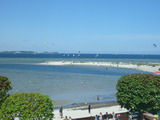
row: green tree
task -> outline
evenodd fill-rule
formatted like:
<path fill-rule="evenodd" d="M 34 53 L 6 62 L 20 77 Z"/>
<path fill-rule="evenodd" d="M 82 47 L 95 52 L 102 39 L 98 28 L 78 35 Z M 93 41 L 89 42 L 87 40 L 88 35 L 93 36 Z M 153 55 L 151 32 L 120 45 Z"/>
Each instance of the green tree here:
<path fill-rule="evenodd" d="M 7 94 L 8 91 L 12 89 L 11 84 L 10 86 L 11 83 L 8 79 L 7 77 L 0 76 L 0 108 L 2 104 L 9 95 L 10 94 Z"/>
<path fill-rule="evenodd" d="M 9 119 L 11 120 L 15 118 L 16 117 L 18 117 L 23 120 L 29 120 L 27 119 L 36 120 L 45 120 L 52 119 L 54 115 L 53 112 L 53 107 L 52 100 L 48 97 L 39 93 L 15 93 L 7 98 L 2 105 L 0 112 L 0 118 L 4 120 L 8 120 Z"/>
<path fill-rule="evenodd" d="M 149 74 L 133 74 L 129 75 L 125 75 L 123 76 L 119 79 L 116 87 L 117 91 L 116 95 L 117 99 L 117 102 L 123 107 L 131 111 L 132 112 L 137 112 L 142 113 L 146 111 L 153 113 L 156 113 L 160 108 L 160 76 Z"/>

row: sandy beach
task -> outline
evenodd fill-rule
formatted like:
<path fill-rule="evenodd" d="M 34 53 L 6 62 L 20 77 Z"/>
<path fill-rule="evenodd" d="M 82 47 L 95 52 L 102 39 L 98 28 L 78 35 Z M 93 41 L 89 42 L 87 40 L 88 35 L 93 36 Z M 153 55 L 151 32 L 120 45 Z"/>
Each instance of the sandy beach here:
<path fill-rule="evenodd" d="M 154 63 L 146 64 L 148 63 L 144 64 L 132 63 L 118 62 L 119 63 L 113 62 L 79 62 L 75 61 L 77 62 L 69 61 L 47 61 L 49 62 L 39 63 L 37 64 L 40 65 L 83 65 L 94 66 L 98 66 L 113 67 L 126 68 L 131 69 L 135 69 L 140 71 L 149 72 L 153 73 L 160 72 L 159 70 L 160 68 L 160 63 L 156 63 L 152 64 Z M 157 65 L 154 65 L 155 64 Z"/>
<path fill-rule="evenodd" d="M 63 108 L 63 117 L 68 116 L 66 117 L 70 117 L 74 119 L 77 118 L 81 118 L 93 116 L 101 114 L 100 113 L 100 112 L 104 115 L 107 111 L 110 115 L 113 111 L 116 115 L 116 113 L 123 113 L 127 112 L 127 110 L 123 108 L 122 108 L 117 104 L 119 103 L 113 102 L 110 102 L 106 103 L 101 103 L 91 104 L 91 113 L 88 112 L 88 106 L 89 104 L 82 105 L 78 106 L 79 105 L 75 106 L 67 107 Z M 54 120 L 64 120 L 60 118 L 59 109 L 54 109 L 54 113 L 55 117 Z"/>

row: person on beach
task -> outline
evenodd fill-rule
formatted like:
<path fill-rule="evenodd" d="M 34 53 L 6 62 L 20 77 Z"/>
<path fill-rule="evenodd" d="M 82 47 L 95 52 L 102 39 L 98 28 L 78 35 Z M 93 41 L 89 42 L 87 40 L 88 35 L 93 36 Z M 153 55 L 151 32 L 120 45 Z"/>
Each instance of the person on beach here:
<path fill-rule="evenodd" d="M 120 120 L 120 114 L 118 114 L 116 115 L 117 119 L 118 120 Z"/>
<path fill-rule="evenodd" d="M 99 102 L 99 96 L 97 96 L 97 102 Z"/>
<path fill-rule="evenodd" d="M 106 112 L 105 117 L 106 120 L 109 120 L 109 116 L 108 112 Z"/>
<path fill-rule="evenodd" d="M 70 118 L 69 116 L 69 120 L 72 120 L 71 116 Z"/>
<path fill-rule="evenodd" d="M 89 103 L 88 110 L 89 114 L 91 111 L 91 105 Z"/>
<path fill-rule="evenodd" d="M 63 115 L 63 107 L 61 106 L 59 110 L 60 116 L 62 119 Z"/>
<path fill-rule="evenodd" d="M 64 116 L 66 117 L 62 120 L 68 120 L 67 116 Z"/>
<path fill-rule="evenodd" d="M 112 120 L 115 120 L 115 114 L 116 113 L 112 112 Z"/>
<path fill-rule="evenodd" d="M 97 115 L 95 115 L 95 119 L 93 120 L 98 120 Z"/>
<path fill-rule="evenodd" d="M 100 111 L 99 120 L 102 120 L 102 113 Z"/>
<path fill-rule="evenodd" d="M 132 115 L 129 115 L 129 120 L 132 120 Z"/>

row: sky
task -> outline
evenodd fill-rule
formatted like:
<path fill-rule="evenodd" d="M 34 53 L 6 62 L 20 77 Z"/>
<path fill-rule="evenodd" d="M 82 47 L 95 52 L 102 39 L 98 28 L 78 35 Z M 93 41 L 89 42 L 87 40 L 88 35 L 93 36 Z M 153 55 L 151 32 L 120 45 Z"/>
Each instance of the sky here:
<path fill-rule="evenodd" d="M 89 53 L 118 54 L 160 54 L 160 0 L 0 0 L 0 51 L 29 51 L 42 52 L 46 51 L 50 52 L 69 53 L 78 53 L 79 50 L 82 53 Z"/>

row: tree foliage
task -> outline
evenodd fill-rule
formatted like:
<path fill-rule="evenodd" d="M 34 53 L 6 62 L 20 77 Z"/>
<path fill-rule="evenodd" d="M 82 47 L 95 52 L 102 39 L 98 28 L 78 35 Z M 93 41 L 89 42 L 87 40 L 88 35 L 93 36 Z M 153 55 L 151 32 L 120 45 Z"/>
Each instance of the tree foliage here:
<path fill-rule="evenodd" d="M 132 75 L 127 75 L 123 76 L 119 79 L 116 87 L 117 91 L 116 98 L 117 96 L 117 102 L 123 107 L 131 111 L 132 112 L 136 112 L 142 113 L 145 111 L 151 112 L 152 113 L 156 113 L 160 108 L 160 76 L 149 74 L 130 74 Z"/>
<path fill-rule="evenodd" d="M 45 120 L 52 119 L 54 115 L 53 112 L 53 107 L 52 100 L 48 97 L 39 93 L 16 93 L 8 97 L 2 105 L 0 112 L 0 115 L 1 119 L 7 120 L 9 119 L 11 120 L 15 118 L 16 117 L 18 117 L 23 120 L 29 120 L 27 119 L 36 120 Z"/>
<path fill-rule="evenodd" d="M 4 100 L 10 95 L 6 93 L 13 88 L 11 86 L 10 84 L 12 83 L 8 80 L 8 78 L 7 77 L 0 76 L 0 108 L 1 106 L 4 101 Z"/>

